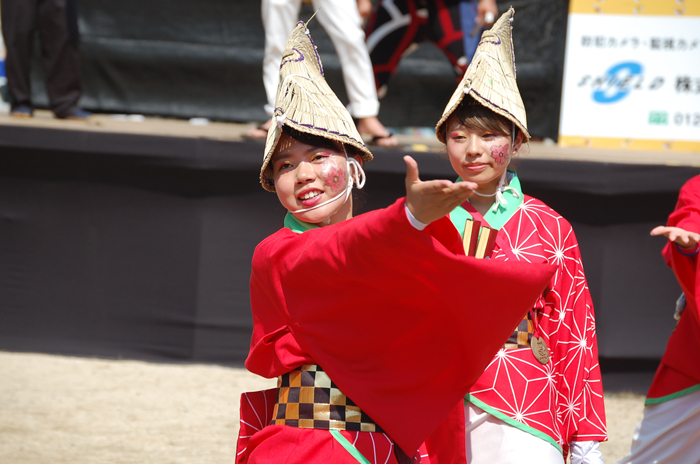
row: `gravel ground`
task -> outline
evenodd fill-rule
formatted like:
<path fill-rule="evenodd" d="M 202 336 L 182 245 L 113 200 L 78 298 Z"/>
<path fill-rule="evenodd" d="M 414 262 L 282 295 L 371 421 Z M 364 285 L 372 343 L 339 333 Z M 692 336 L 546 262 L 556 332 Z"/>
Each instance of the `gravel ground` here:
<path fill-rule="evenodd" d="M 0 352 L 0 464 L 118 464 L 127 463 L 150 464 L 200 464 L 233 463 L 235 459 L 235 442 L 238 430 L 238 403 L 241 392 L 275 387 L 275 381 L 261 378 L 238 368 L 187 364 L 183 365 L 67 357 L 50 355 Z M 601 445 L 605 462 L 610 464 L 626 454 L 633 431 L 642 414 L 644 397 L 638 394 L 617 393 L 605 395 L 610 441 Z"/>

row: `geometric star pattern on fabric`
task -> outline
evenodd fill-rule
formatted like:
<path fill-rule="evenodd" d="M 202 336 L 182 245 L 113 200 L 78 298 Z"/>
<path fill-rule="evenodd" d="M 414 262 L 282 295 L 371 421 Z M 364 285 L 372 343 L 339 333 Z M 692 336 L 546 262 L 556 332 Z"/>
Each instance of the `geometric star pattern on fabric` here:
<path fill-rule="evenodd" d="M 564 218 L 539 200 L 525 195 L 523 203 L 499 232 L 510 248 L 508 255 L 498 245 L 490 257 L 496 260 L 514 259 L 532 263 L 545 262 L 556 265 L 557 269 L 549 285 L 535 304 L 534 311 L 538 323 L 534 336 L 543 337 L 550 352 L 550 361 L 544 365 L 537 361 L 529 348 L 501 348 L 470 392 L 471 396 L 511 420 L 511 424 L 530 432 L 539 431 L 549 436 L 560 446 L 566 457 L 571 441 L 603 441 L 607 437 L 601 377 L 598 361 L 594 311 L 581 260 L 578 244 L 571 226 Z"/>

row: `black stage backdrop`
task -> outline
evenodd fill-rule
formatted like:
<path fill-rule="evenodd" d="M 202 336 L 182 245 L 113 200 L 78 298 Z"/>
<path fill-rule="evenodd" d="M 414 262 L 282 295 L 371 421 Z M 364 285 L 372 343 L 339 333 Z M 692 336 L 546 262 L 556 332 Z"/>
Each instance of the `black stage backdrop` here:
<path fill-rule="evenodd" d="M 251 256 L 257 243 L 281 226 L 284 213 L 274 194 L 266 193 L 257 182 L 263 143 L 224 141 L 0 126 L 0 349 L 97 356 L 239 364 L 247 354 L 252 326 L 248 290 Z M 547 202 L 574 223 L 596 309 L 600 354 L 607 361 L 624 359 L 624 367 L 660 357 L 675 323 L 672 316 L 679 288 L 659 253 L 665 240 L 648 236 L 651 228 L 664 222 L 675 204 L 679 188 L 700 169 L 521 159 L 518 166 L 525 191 Z M 387 206 L 404 193 L 403 152 L 375 150 L 376 160 L 367 165 L 366 210 Z M 414 153 L 424 178 L 453 177 L 449 163 L 434 153 Z"/>
<path fill-rule="evenodd" d="M 262 80 L 264 36 L 260 15 L 260 2 L 256 0 L 78 0 L 82 41 L 81 50 L 85 91 L 82 103 L 87 109 L 99 112 L 135 113 L 171 116 L 184 118 L 199 117 L 242 122 L 268 119 L 263 110 L 265 96 Z M 515 0 L 509 3 L 500 2 L 502 10 L 512 4 L 516 10 L 514 34 L 518 81 L 528 113 L 529 129 L 533 136 L 557 138 L 568 4 L 568 0 Z M 388 126 L 434 126 L 457 84 L 450 64 L 438 49 L 429 43 L 424 43 L 417 51 L 404 59 L 382 103 L 380 117 Z M 324 64 L 328 81 L 344 102 L 346 98 L 339 63 L 332 44 L 317 20 L 310 27 Z M 33 65 L 34 101 L 40 105 L 47 105 L 39 56 L 40 47 L 35 47 L 36 58 Z M 302 9 L 301 18 L 308 19 L 314 12 L 309 5 Z"/>

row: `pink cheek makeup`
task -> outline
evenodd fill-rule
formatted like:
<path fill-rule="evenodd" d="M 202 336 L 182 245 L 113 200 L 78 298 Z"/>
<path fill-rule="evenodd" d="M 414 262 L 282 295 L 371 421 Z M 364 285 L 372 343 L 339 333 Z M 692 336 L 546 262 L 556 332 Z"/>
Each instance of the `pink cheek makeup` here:
<path fill-rule="evenodd" d="M 332 192 L 335 192 L 344 186 L 346 174 L 340 169 L 334 168 L 329 170 L 328 174 L 324 177 L 324 183 L 330 187 Z"/>
<path fill-rule="evenodd" d="M 490 148 L 491 152 L 491 158 L 495 161 L 497 165 L 502 165 L 506 163 L 509 149 L 509 143 L 501 146 L 493 146 Z"/>
<path fill-rule="evenodd" d="M 321 172 L 321 176 L 326 186 L 328 186 L 334 193 L 345 187 L 347 174 L 343 169 L 339 167 L 337 161 L 334 159 L 330 158 L 323 162 L 323 166 Z"/>

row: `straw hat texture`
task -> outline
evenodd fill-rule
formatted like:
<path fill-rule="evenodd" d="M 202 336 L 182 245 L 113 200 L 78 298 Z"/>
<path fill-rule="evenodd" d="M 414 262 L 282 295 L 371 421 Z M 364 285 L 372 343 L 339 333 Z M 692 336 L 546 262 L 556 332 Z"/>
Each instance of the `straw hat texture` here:
<path fill-rule="evenodd" d="M 280 78 L 272 124 L 267 137 L 260 177 L 262 187 L 271 192 L 276 191 L 270 179 L 265 178 L 264 173 L 282 133 L 282 128 L 285 124 L 298 131 L 354 146 L 361 152 L 363 161 L 367 162 L 373 159 L 373 155 L 365 145 L 349 113 L 325 80 L 321 61 L 305 23 L 300 21 L 293 30 L 287 42 L 280 66 Z"/>
<path fill-rule="evenodd" d="M 529 140 L 530 135 L 527 129 L 526 111 L 516 83 L 516 72 L 512 38 L 512 22 L 515 10 L 511 7 L 508 11 L 501 16 L 491 29 L 484 32 L 476 50 L 474 57 L 467 70 L 461 82 L 448 103 L 442 116 L 436 126 L 436 135 L 441 142 L 445 143 L 441 129 L 466 95 L 470 95 L 481 104 L 486 107 L 510 120 L 520 128 Z"/>

